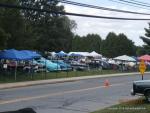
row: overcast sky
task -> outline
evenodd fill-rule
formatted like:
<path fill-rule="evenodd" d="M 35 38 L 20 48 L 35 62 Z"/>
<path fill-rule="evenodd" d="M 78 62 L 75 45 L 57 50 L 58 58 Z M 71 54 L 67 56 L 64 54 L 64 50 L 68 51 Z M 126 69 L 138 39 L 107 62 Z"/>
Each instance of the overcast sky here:
<path fill-rule="evenodd" d="M 143 36 L 144 36 L 145 33 L 144 28 L 148 28 L 148 22 L 150 22 L 150 21 L 128 21 L 118 20 L 114 20 L 98 19 L 81 17 L 69 16 L 69 18 L 75 20 L 77 24 L 77 28 L 74 32 L 79 35 L 81 36 L 86 35 L 89 33 L 96 33 L 100 35 L 104 40 L 105 38 L 109 32 L 122 33 L 126 34 L 127 37 L 132 40 L 135 44 L 136 45 L 142 45 L 144 44 L 140 38 L 138 37 Z M 130 18 L 150 18 L 150 16 L 136 15 L 130 14 L 126 14 L 113 12 L 100 10 L 88 8 L 86 8 L 75 6 L 64 4 L 66 12 L 78 13 L 95 15 L 106 16 L 112 16 Z M 94 5 L 111 8 L 119 9 L 124 10 L 128 10 L 132 11 L 141 12 L 150 13 L 150 7 L 149 10 L 145 9 L 132 7 L 133 6 L 124 5 L 112 2 L 108 0 L 69 0 L 72 1 L 89 4 Z M 138 0 L 138 1 L 150 3 L 150 1 L 148 0 Z"/>

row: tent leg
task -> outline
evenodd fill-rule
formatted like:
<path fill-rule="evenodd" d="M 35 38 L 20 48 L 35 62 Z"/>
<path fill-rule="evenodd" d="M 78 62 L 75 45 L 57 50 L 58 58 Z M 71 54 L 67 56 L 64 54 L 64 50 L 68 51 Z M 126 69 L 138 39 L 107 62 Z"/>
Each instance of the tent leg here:
<path fill-rule="evenodd" d="M 31 69 L 31 79 L 33 80 L 34 67 L 33 66 L 33 61 L 32 59 L 32 64 L 30 65 Z"/>
<path fill-rule="evenodd" d="M 15 72 L 15 82 L 17 79 L 17 62 L 16 60 Z"/>
<path fill-rule="evenodd" d="M 46 58 L 45 60 L 45 80 L 46 78 L 47 69 L 46 62 Z"/>
<path fill-rule="evenodd" d="M 58 75 L 57 71 L 58 73 L 58 57 L 57 60 L 57 66 L 56 75 L 56 79 Z"/>

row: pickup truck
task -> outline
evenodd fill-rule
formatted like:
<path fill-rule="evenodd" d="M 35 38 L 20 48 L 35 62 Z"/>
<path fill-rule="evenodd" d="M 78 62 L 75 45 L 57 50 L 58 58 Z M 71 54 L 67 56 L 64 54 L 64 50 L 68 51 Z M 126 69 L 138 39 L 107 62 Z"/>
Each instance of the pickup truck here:
<path fill-rule="evenodd" d="M 133 89 L 131 91 L 131 95 L 144 95 L 145 96 L 147 101 L 150 102 L 150 80 L 141 80 L 139 81 L 134 81 L 133 84 Z"/>

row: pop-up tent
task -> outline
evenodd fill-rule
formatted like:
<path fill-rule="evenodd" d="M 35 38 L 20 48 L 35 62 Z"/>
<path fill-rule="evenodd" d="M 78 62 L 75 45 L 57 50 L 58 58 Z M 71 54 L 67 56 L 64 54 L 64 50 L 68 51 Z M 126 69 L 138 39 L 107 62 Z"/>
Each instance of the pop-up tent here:
<path fill-rule="evenodd" d="M 150 55 L 144 55 L 142 56 L 141 56 L 137 59 L 139 60 L 150 61 Z"/>
<path fill-rule="evenodd" d="M 17 61 L 24 60 L 31 60 L 36 57 L 39 56 L 41 56 L 37 54 L 26 50 L 24 51 L 20 51 L 13 49 L 8 49 L 10 50 L 5 50 L 0 52 L 0 59 L 17 60 L 16 61 L 15 76 L 15 81 L 16 79 L 17 64 Z"/>
<path fill-rule="evenodd" d="M 77 57 L 82 57 L 82 55 L 81 54 L 73 53 L 68 56 Z"/>
<path fill-rule="evenodd" d="M 135 59 L 131 57 L 126 55 L 121 55 L 123 56 L 119 56 L 112 59 L 122 61 L 132 62 L 136 62 L 136 60 Z"/>
<path fill-rule="evenodd" d="M 22 52 L 28 56 L 30 56 L 32 58 L 40 58 L 41 56 L 41 55 L 34 51 L 26 50 L 21 50 L 21 52 Z"/>
<path fill-rule="evenodd" d="M 76 54 L 81 55 L 85 57 L 90 56 L 90 53 L 88 52 L 70 52 L 69 55 L 74 54 Z"/>
<path fill-rule="evenodd" d="M 60 57 L 64 57 L 67 56 L 67 53 L 63 52 L 65 51 L 61 51 L 57 53 L 56 52 L 56 56 Z"/>
<path fill-rule="evenodd" d="M 90 56 L 97 58 L 101 57 L 103 56 L 99 54 L 94 51 L 90 53 Z"/>
<path fill-rule="evenodd" d="M 113 59 L 117 61 L 122 61 L 120 62 L 121 64 L 121 69 L 123 72 L 124 69 L 123 62 L 129 62 L 127 63 L 132 62 L 134 62 L 135 64 L 136 60 L 134 58 L 126 55 L 121 55 L 123 56 L 119 56 L 114 58 Z"/>
<path fill-rule="evenodd" d="M 8 49 L 10 50 L 5 50 L 0 52 L 0 59 L 5 59 L 14 60 L 18 60 L 16 61 L 21 60 L 31 60 L 32 58 L 32 57 L 28 55 L 24 52 L 13 49 Z"/>

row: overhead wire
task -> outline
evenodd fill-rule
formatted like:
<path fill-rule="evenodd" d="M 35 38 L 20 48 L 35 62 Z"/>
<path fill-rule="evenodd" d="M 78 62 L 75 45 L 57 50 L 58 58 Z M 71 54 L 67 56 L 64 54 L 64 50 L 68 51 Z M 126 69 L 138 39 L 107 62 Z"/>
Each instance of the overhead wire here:
<path fill-rule="evenodd" d="M 30 10 L 40 12 L 53 13 L 63 15 L 77 16 L 81 17 L 85 17 L 98 18 L 105 19 L 109 19 L 113 20 L 111 19 L 116 20 L 145 20 L 143 21 L 147 20 L 150 20 L 150 18 L 128 18 L 114 17 L 101 16 L 93 15 L 82 14 L 76 13 L 64 12 L 56 11 L 52 11 L 44 9 L 35 8 L 24 6 L 17 5 L 11 4 L 4 4 L 0 3 L 0 7 L 6 8 L 10 8 L 24 10 Z"/>
<path fill-rule="evenodd" d="M 139 6 L 132 4 L 121 2 L 114 0 L 110 0 L 108 1 L 115 2 L 116 3 L 125 5 L 134 7 L 143 9 L 150 10 L 150 8 L 146 8 L 146 7 Z"/>
<path fill-rule="evenodd" d="M 127 3 L 137 5 L 139 6 L 148 7 L 149 9 L 150 5 L 143 4 L 136 2 L 125 0 L 117 0 L 119 1 Z"/>
<path fill-rule="evenodd" d="M 129 0 L 132 1 L 143 4 L 150 5 L 150 3 L 137 1 L 138 0 Z"/>
<path fill-rule="evenodd" d="M 115 9 L 111 8 L 101 7 L 99 6 L 86 4 L 82 3 L 76 2 L 65 0 L 60 0 L 61 3 L 69 4 L 72 5 L 84 7 L 97 9 L 111 11 L 115 12 L 128 13 L 135 14 L 146 15 L 150 15 L 150 13 L 144 13 L 131 11 L 123 10 Z"/>

